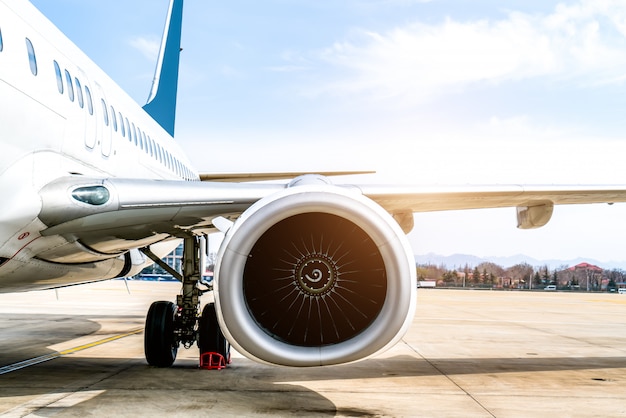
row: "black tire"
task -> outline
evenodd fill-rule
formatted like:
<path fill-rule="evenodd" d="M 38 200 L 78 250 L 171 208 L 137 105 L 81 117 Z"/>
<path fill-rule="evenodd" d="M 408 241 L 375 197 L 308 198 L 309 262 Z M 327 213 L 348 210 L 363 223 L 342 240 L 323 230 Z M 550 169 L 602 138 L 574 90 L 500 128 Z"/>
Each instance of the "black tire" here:
<path fill-rule="evenodd" d="M 230 345 L 222 333 L 219 326 L 216 313 L 215 306 L 213 303 L 208 303 L 204 308 L 199 323 L 199 328 L 198 345 L 200 352 L 200 356 L 204 353 L 211 352 L 217 353 L 223 356 L 226 362 L 228 363 L 230 359 Z"/>
<path fill-rule="evenodd" d="M 174 303 L 165 301 L 156 301 L 150 307 L 146 319 L 144 338 L 144 350 L 146 359 L 149 365 L 160 367 L 170 367 L 173 363 L 177 355 L 178 345 L 174 335 L 174 316 L 176 307 Z"/>

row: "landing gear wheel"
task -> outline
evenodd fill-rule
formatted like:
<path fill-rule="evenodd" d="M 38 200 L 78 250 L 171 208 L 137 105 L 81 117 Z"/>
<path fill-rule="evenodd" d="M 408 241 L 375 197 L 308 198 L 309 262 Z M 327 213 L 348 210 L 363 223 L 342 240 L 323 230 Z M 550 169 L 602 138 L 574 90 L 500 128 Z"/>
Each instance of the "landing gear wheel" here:
<path fill-rule="evenodd" d="M 213 303 L 209 303 L 204 308 L 199 323 L 199 328 L 198 345 L 201 355 L 208 352 L 220 354 L 224 359 L 226 363 L 230 363 L 230 345 L 222 333 L 219 326 L 216 313 L 215 306 Z"/>
<path fill-rule="evenodd" d="M 178 345 L 174 333 L 174 318 L 176 307 L 174 303 L 165 301 L 156 301 L 150 307 L 146 319 L 144 339 L 144 349 L 146 360 L 150 365 L 160 367 L 168 367 L 172 365 L 177 355 Z"/>

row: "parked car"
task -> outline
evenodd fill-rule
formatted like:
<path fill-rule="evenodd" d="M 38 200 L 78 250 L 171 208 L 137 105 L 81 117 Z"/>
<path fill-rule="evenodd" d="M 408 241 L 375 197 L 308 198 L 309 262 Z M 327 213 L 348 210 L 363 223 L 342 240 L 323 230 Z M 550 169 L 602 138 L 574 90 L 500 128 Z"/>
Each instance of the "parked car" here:
<path fill-rule="evenodd" d="M 549 285 L 545 287 L 544 290 L 551 291 L 555 291 L 556 289 L 556 285 Z"/>

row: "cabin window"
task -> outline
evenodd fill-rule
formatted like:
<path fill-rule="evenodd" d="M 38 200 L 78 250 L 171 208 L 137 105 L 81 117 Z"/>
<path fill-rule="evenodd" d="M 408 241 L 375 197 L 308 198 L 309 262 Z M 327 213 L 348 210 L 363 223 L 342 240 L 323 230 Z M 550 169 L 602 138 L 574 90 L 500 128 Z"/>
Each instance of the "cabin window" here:
<path fill-rule="evenodd" d="M 0 52 L 4 51 L 3 50 L 3 46 L 2 33 L 0 29 Z"/>
<path fill-rule="evenodd" d="M 70 101 L 74 102 L 74 91 L 72 82 L 72 78 L 70 74 L 66 69 L 65 72 L 65 76 L 68 88 L 68 94 Z"/>
<path fill-rule="evenodd" d="M 125 137 L 125 131 L 124 120 L 122 115 L 120 111 L 118 114 L 119 117 L 120 129 L 123 137 Z"/>
<path fill-rule="evenodd" d="M 90 115 L 93 115 L 93 103 L 91 93 L 89 88 L 87 87 L 89 86 L 85 86 L 85 94 L 88 110 Z"/>
<path fill-rule="evenodd" d="M 63 80 L 61 70 L 59 65 L 57 61 L 55 59 L 53 62 L 55 70 L 56 77 L 57 83 L 57 87 L 60 94 L 63 94 L 64 90 Z"/>
<path fill-rule="evenodd" d="M 137 131 L 135 127 L 135 125 L 133 122 L 133 128 L 131 132 L 133 133 L 133 141 L 135 142 L 135 146 L 137 146 L 138 145 L 137 140 Z"/>
<path fill-rule="evenodd" d="M 82 91 L 82 87 L 80 82 L 77 77 L 73 80 L 75 81 L 77 99 L 80 107 L 81 108 L 85 107 L 84 106 L 84 100 Z"/>
<path fill-rule="evenodd" d="M 111 118 L 113 125 L 114 131 L 117 132 L 118 128 L 116 116 L 116 113 L 113 106 L 111 106 Z"/>
<path fill-rule="evenodd" d="M 104 99 L 101 99 L 101 102 L 103 110 L 103 115 L 104 121 L 106 126 L 109 126 L 109 119 L 107 107 L 106 103 Z"/>
<path fill-rule="evenodd" d="M 157 151 L 159 161 L 162 165 L 163 161 L 163 157 L 162 150 L 160 144 L 156 143 L 155 143 Z"/>
<path fill-rule="evenodd" d="M 35 53 L 33 45 L 29 38 L 25 38 L 28 55 L 29 62 L 31 73 L 36 76 L 37 74 L 37 65 Z"/>
<path fill-rule="evenodd" d="M 125 119 L 126 130 L 128 133 L 128 137 L 129 141 L 132 141 L 131 131 L 130 129 L 130 125 L 128 120 L 125 116 L 124 121 Z"/>
<path fill-rule="evenodd" d="M 155 152 L 152 139 L 148 136 L 147 135 L 148 145 L 149 143 L 150 153 L 151 157 L 155 157 Z"/>

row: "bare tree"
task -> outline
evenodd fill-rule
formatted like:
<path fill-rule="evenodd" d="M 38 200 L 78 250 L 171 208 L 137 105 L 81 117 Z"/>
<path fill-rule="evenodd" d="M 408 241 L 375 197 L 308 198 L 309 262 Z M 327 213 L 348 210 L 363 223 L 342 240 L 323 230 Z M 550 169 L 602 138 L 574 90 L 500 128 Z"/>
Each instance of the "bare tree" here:
<path fill-rule="evenodd" d="M 534 271 L 533 267 L 529 264 L 524 262 L 510 267 L 506 270 L 506 274 L 513 279 L 514 283 L 516 281 L 521 284 L 527 284 L 530 279 L 531 281 Z"/>

